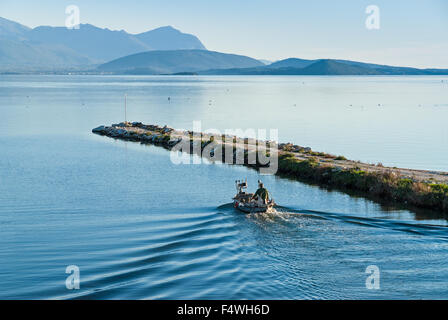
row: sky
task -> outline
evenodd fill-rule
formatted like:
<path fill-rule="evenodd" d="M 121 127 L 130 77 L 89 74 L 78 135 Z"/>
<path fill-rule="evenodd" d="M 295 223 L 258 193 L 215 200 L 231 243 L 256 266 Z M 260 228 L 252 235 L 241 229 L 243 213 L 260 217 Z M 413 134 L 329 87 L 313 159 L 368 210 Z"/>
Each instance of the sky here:
<path fill-rule="evenodd" d="M 448 0 L 315 0 L 311 1 L 293 0 L 179 0 L 124 0 L 42 0 L 38 1 L 24 0 L 0 0 L 0 16 L 23 24 L 30 27 L 42 25 L 63 26 L 67 17 L 65 10 L 68 5 L 78 5 L 81 23 L 89 23 L 99 27 L 136 33 L 147 31 L 162 26 L 170 25 L 184 32 L 196 35 L 209 50 L 246 55 L 256 58 L 274 61 L 291 57 L 310 59 L 325 58 L 345 59 L 401 66 L 448 68 Z M 376 5 L 379 9 L 380 29 L 367 30 L 365 22 L 368 16 L 365 9 L 370 5 Z"/>

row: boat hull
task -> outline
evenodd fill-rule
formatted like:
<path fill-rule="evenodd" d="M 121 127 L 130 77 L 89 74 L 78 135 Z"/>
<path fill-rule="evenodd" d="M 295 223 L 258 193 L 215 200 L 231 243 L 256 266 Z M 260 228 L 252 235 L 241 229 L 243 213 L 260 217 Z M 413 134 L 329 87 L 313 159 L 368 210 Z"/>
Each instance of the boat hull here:
<path fill-rule="evenodd" d="M 274 207 L 274 204 L 270 204 L 262 206 L 250 204 L 245 204 L 237 202 L 234 202 L 234 208 L 246 214 L 260 213 L 264 213 L 272 211 Z"/>

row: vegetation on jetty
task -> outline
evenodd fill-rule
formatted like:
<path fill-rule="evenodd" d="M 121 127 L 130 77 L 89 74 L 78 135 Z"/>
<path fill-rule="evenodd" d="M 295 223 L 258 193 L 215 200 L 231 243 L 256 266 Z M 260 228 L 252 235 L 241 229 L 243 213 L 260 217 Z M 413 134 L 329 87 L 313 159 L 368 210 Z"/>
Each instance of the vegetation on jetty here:
<path fill-rule="evenodd" d="M 322 164 L 315 158 L 311 158 L 307 160 L 301 160 L 291 153 L 284 153 L 279 156 L 279 173 L 284 174 L 288 176 L 339 189 L 346 189 L 364 192 L 372 196 L 384 199 L 412 205 L 417 207 L 435 209 L 444 212 L 448 212 L 448 185 L 443 183 L 429 182 L 431 183 L 419 181 L 414 178 L 404 178 L 392 169 L 370 171 L 362 170 L 358 167 L 342 169 L 328 164 Z"/>
<path fill-rule="evenodd" d="M 396 202 L 405 205 L 436 210 L 448 214 L 448 173 L 440 172 L 385 167 L 380 164 L 375 165 L 348 160 L 344 157 L 314 151 L 309 148 L 303 147 L 289 143 L 272 146 L 270 142 L 224 135 L 219 139 L 209 134 L 186 131 L 178 131 L 171 128 L 154 125 L 145 125 L 140 122 L 115 124 L 111 126 L 101 126 L 92 130 L 94 133 L 104 135 L 118 139 L 136 141 L 147 144 L 159 145 L 169 150 L 173 149 L 185 137 L 190 143 L 189 153 L 194 153 L 195 145 L 199 146 L 195 151 L 200 151 L 202 156 L 207 157 L 203 152 L 208 145 L 213 144 L 215 149 L 221 148 L 223 162 L 226 150 L 230 150 L 234 153 L 231 159 L 235 159 L 238 152 L 242 152 L 245 160 L 240 164 L 258 169 L 263 166 L 258 161 L 258 150 L 265 147 L 263 151 L 268 157 L 270 153 L 278 153 L 278 169 L 277 174 L 327 187 L 344 191 L 349 190 L 360 192 L 366 196 Z M 248 159 L 250 153 L 257 153 L 255 164 L 250 164 Z M 231 149 L 223 147 L 231 145 Z"/>

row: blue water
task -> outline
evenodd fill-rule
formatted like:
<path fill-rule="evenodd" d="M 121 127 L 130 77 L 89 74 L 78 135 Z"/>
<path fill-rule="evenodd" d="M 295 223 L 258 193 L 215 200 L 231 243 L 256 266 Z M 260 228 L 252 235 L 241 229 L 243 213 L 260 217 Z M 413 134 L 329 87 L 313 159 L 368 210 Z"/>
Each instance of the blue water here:
<path fill-rule="evenodd" d="M 316 149 L 370 162 L 448 171 L 447 128 L 444 123 L 448 115 L 448 81 L 441 77 L 134 77 L 87 76 L 0 76 L 0 147 L 0 298 L 5 299 L 321 299 L 411 299 L 448 298 L 448 238 L 447 221 L 436 212 L 414 212 L 378 204 L 368 200 L 272 176 L 261 176 L 248 168 L 223 165 L 174 165 L 168 151 L 155 147 L 120 141 L 90 134 L 92 127 L 124 120 L 123 93 L 128 95 L 128 119 L 188 128 L 194 120 L 202 120 L 203 128 L 278 128 L 280 141 L 289 141 Z M 233 180 L 247 177 L 252 190 L 261 177 L 281 207 L 274 214 L 249 216 L 236 212 L 230 203 L 234 192 Z M 81 286 L 80 290 L 68 290 L 65 284 L 69 264 L 80 268 Z M 366 289 L 366 268 L 374 264 L 380 269 L 380 290 Z"/>

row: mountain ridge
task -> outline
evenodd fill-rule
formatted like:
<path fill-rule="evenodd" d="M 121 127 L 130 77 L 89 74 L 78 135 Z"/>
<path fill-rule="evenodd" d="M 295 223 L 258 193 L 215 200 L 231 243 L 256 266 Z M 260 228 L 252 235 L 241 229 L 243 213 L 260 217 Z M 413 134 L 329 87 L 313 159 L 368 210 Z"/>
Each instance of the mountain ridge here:
<path fill-rule="evenodd" d="M 252 68 L 213 69 L 200 71 L 199 74 L 206 75 L 448 75 L 448 69 L 422 69 L 407 67 L 399 67 L 375 64 L 347 60 L 333 59 L 322 59 L 310 60 L 294 58 L 283 59 L 270 65 Z"/>
<path fill-rule="evenodd" d="M 210 68 L 223 69 L 234 67 L 253 67 L 262 66 L 263 63 L 255 59 L 245 56 L 233 54 L 222 53 L 214 51 L 193 49 L 189 50 L 171 50 L 151 51 L 135 54 L 117 59 L 101 65 L 96 70 L 103 72 L 134 74 L 158 74 L 187 73 L 196 72 Z"/>
<path fill-rule="evenodd" d="M 40 26 L 33 29 L 16 22 L 0 17 L 0 72 L 74 72 L 142 74 L 189 74 L 212 75 L 448 75 L 448 69 L 399 67 L 339 59 L 310 59 L 290 58 L 273 62 L 258 60 L 245 56 L 209 51 L 196 36 L 182 32 L 171 26 L 164 26 L 137 34 L 130 34 L 123 30 L 113 30 L 97 27 L 91 24 L 81 24 L 79 29 L 70 30 L 64 27 Z"/>
<path fill-rule="evenodd" d="M 196 36 L 182 32 L 171 26 L 165 26 L 137 34 L 130 34 L 123 30 L 111 30 L 107 28 L 100 28 L 90 24 L 81 24 L 79 29 L 69 29 L 65 27 L 41 26 L 30 28 L 14 21 L 0 17 L 0 71 L 30 71 L 68 69 L 88 69 L 100 64 L 125 56 L 141 52 L 166 49 L 190 49 L 207 50 Z M 64 55 L 68 56 L 64 64 Z"/>

